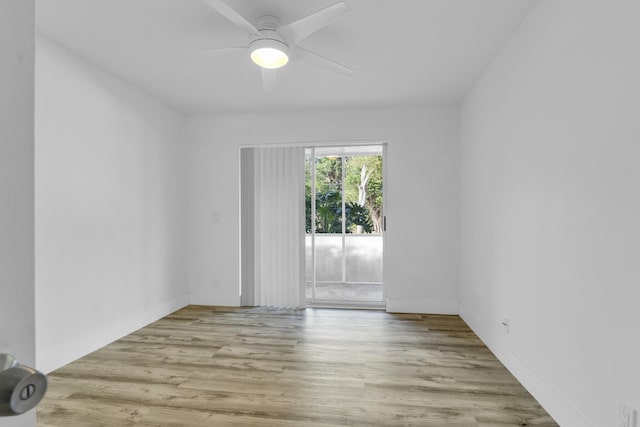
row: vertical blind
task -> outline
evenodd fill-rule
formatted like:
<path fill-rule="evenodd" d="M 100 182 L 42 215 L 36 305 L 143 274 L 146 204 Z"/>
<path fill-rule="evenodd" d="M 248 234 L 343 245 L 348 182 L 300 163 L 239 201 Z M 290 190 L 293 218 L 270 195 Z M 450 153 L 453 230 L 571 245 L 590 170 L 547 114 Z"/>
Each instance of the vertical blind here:
<path fill-rule="evenodd" d="M 305 303 L 305 283 L 304 279 L 305 257 L 304 239 L 305 235 L 304 212 L 305 203 L 304 186 L 304 147 L 262 147 L 243 149 L 241 153 L 242 180 L 241 185 L 242 214 L 242 305 L 286 307 L 303 307 Z"/>

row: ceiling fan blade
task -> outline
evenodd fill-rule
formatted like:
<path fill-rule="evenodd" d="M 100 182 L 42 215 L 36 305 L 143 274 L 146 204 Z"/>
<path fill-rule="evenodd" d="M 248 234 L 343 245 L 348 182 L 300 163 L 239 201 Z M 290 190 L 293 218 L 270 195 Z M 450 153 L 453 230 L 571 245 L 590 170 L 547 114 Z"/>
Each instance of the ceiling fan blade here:
<path fill-rule="evenodd" d="M 195 53 L 204 54 L 210 54 L 214 55 L 223 54 L 233 53 L 246 52 L 248 48 L 246 47 L 225 47 L 223 48 L 215 48 L 200 50 L 195 52 Z"/>
<path fill-rule="evenodd" d="M 353 75 L 355 72 L 354 70 L 336 62 L 315 53 L 302 48 L 298 45 L 295 49 L 296 56 L 302 59 L 308 60 L 320 66 L 341 74 L 349 76 Z"/>
<path fill-rule="evenodd" d="M 294 44 L 331 23 L 346 14 L 350 11 L 349 7 L 341 1 L 326 8 L 298 20 L 278 28 L 278 32 L 283 35 L 286 40 Z"/>
<path fill-rule="evenodd" d="M 210 6 L 220 14 L 236 25 L 240 27 L 245 29 L 251 33 L 256 35 L 262 37 L 259 31 L 246 19 L 222 0 L 201 0 L 206 4 Z"/>
<path fill-rule="evenodd" d="M 277 73 L 275 69 L 271 69 L 261 68 L 262 76 L 262 87 L 264 92 L 267 92 L 273 89 L 274 85 L 275 87 Z"/>

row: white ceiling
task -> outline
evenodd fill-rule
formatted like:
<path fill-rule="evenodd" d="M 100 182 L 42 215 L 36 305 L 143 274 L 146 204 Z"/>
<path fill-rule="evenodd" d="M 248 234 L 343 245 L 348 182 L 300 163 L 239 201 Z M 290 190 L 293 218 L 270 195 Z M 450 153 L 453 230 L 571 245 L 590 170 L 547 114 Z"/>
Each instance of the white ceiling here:
<path fill-rule="evenodd" d="M 263 93 L 259 68 L 243 53 L 217 55 L 198 52 L 210 48 L 247 45 L 247 33 L 228 21 L 200 0 L 38 0 L 37 5 L 37 26 L 41 33 L 83 57 L 187 113 L 231 112 L 317 108 L 457 103 L 481 73 L 492 57 L 530 9 L 533 0 L 345 0 L 351 10 L 349 14 L 300 42 L 301 46 L 356 70 L 356 74 L 348 77 L 303 61 L 293 61 L 278 72 L 278 80 L 274 89 Z M 284 24 L 333 4 L 338 0 L 225 0 L 253 23 L 259 16 L 267 14 L 278 16 Z"/>

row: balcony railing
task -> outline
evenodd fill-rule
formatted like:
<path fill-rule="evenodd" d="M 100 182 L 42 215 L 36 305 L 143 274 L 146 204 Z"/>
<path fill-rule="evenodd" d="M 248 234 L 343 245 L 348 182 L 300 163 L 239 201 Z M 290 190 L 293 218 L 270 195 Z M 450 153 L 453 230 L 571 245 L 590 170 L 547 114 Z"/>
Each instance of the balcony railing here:
<path fill-rule="evenodd" d="M 382 289 L 383 275 L 383 239 L 381 234 L 345 234 L 343 247 L 343 236 L 339 234 L 315 234 L 316 257 L 315 261 L 316 299 L 362 300 L 367 301 L 382 301 L 383 297 Z M 312 248 L 312 235 L 306 235 L 306 279 L 308 286 L 307 297 L 312 297 L 309 289 L 313 279 Z"/>

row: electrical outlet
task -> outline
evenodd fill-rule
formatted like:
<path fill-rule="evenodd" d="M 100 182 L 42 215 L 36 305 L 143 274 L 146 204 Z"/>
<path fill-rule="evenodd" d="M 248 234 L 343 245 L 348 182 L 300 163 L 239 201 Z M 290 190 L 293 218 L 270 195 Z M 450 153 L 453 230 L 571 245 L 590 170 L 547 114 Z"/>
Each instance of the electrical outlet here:
<path fill-rule="evenodd" d="M 510 326 L 509 319 L 506 319 L 505 317 L 501 323 L 503 327 L 503 331 L 507 334 L 509 334 L 510 330 Z"/>
<path fill-rule="evenodd" d="M 626 405 L 620 401 L 619 406 L 619 416 L 618 427 L 636 427 L 636 411 L 631 409 Z"/>

